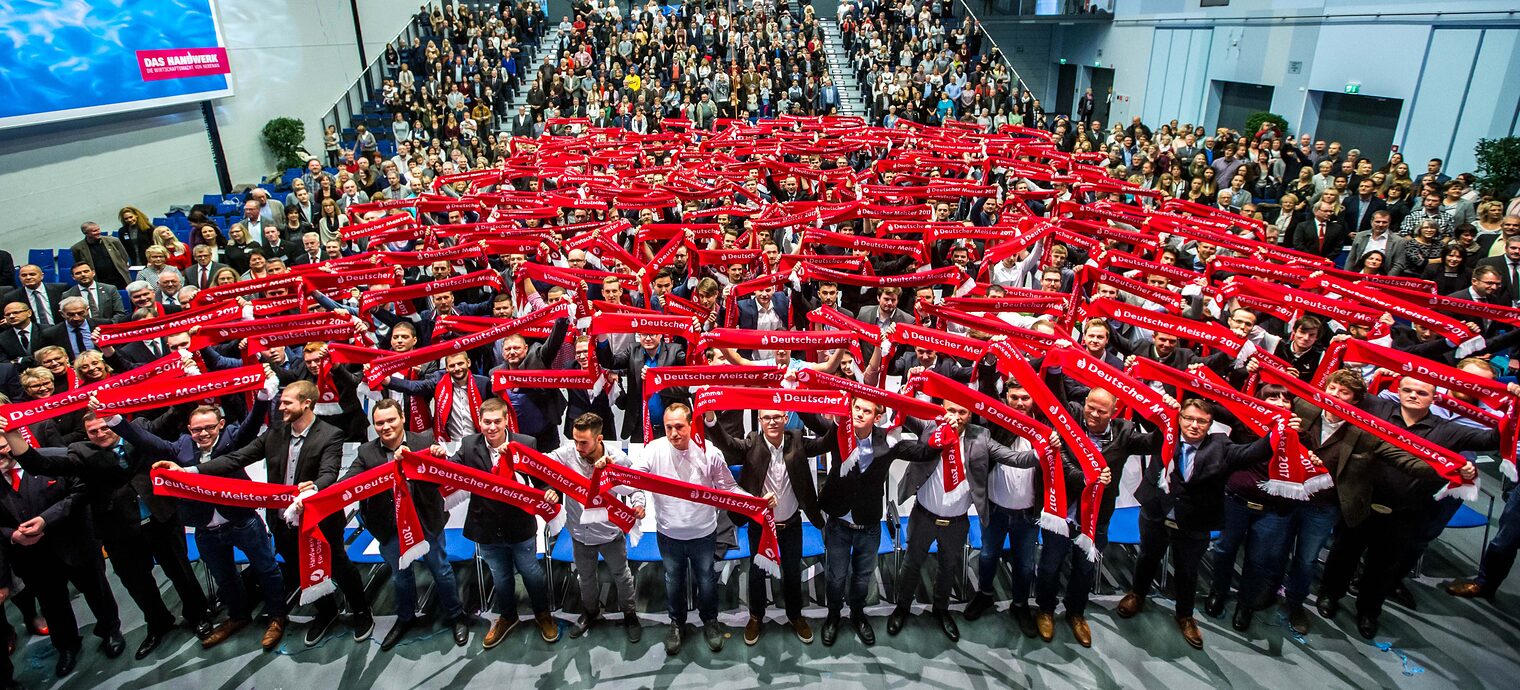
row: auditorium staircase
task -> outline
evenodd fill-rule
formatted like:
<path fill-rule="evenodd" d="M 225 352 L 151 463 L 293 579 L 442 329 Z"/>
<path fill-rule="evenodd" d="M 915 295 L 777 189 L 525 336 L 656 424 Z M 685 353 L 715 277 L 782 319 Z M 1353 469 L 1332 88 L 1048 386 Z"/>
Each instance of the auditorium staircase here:
<path fill-rule="evenodd" d="M 518 91 L 512 99 L 508 117 L 509 122 L 503 124 L 505 129 L 510 130 L 510 119 L 518 113 L 518 107 L 528 105 L 527 95 L 538 80 L 539 70 L 546 56 L 553 56 L 558 63 L 560 43 L 562 39 L 560 27 L 557 23 L 550 23 L 534 52 L 534 58 L 529 67 L 525 80 Z"/>
<path fill-rule="evenodd" d="M 819 16 L 817 21 L 823 33 L 824 53 L 828 72 L 839 91 L 840 104 L 839 108 L 840 114 L 867 117 L 867 100 L 857 79 L 848 54 L 844 46 L 841 33 L 836 18 Z M 796 0 L 789 0 L 792 5 L 796 5 Z"/>

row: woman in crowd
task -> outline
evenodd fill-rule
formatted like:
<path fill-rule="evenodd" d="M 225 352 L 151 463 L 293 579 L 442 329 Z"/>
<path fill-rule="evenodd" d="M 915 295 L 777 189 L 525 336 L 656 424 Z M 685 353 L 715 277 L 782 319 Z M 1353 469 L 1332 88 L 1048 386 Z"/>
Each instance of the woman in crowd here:
<path fill-rule="evenodd" d="M 153 229 L 153 245 L 162 247 L 168 252 L 167 263 L 179 269 L 187 269 L 192 261 L 190 246 L 179 240 L 172 230 L 166 226 L 159 226 Z"/>
<path fill-rule="evenodd" d="M 116 237 L 122 242 L 128 253 L 129 263 L 136 264 L 142 263 L 144 259 L 144 250 L 146 246 L 152 243 L 152 234 L 153 228 L 149 216 L 133 206 L 125 206 L 120 209 L 118 216 L 120 227 Z"/>

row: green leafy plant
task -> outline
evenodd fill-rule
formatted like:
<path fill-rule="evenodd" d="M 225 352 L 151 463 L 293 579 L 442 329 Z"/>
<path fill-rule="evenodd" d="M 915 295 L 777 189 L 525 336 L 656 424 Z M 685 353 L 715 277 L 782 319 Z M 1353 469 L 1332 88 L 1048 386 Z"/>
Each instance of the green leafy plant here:
<path fill-rule="evenodd" d="M 1520 183 L 1520 136 L 1509 136 L 1495 139 L 1480 139 L 1474 148 L 1477 165 L 1476 173 L 1480 190 L 1499 199 L 1507 199 L 1514 194 Z"/>
<path fill-rule="evenodd" d="M 263 141 L 275 158 L 278 169 L 282 170 L 293 167 L 299 167 L 304 163 L 298 153 L 304 144 L 305 130 L 304 123 L 296 118 L 281 117 L 270 120 L 262 129 Z"/>
<path fill-rule="evenodd" d="M 1247 119 L 1245 129 L 1241 132 L 1248 137 L 1254 137 L 1264 123 L 1269 122 L 1275 124 L 1279 136 L 1285 136 L 1288 131 L 1288 121 L 1283 117 L 1274 113 L 1263 111 L 1259 111 L 1250 115 Z"/>

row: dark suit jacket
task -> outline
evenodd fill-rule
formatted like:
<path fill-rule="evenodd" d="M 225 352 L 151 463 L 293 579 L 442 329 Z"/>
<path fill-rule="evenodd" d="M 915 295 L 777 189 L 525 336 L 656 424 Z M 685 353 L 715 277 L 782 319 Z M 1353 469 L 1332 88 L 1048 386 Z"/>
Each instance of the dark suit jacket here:
<path fill-rule="evenodd" d="M 805 438 L 801 430 L 784 431 L 782 442 L 782 456 L 792 491 L 796 498 L 801 511 L 813 525 L 823 525 L 814 479 L 816 472 L 812 464 L 812 458 L 837 447 L 835 429 L 817 438 Z M 771 461 L 769 443 L 760 431 L 751 432 L 742 438 L 735 438 L 722 424 L 716 423 L 705 427 L 708 439 L 723 452 L 730 464 L 741 464 L 743 469 L 738 478 L 740 488 L 756 497 L 766 495 L 765 484 Z"/>
<path fill-rule="evenodd" d="M 102 235 L 99 239 L 105 246 L 106 253 L 117 273 L 124 278 L 131 279 L 130 267 L 131 259 L 125 246 L 118 238 Z M 93 254 L 90 250 L 87 239 L 82 239 L 71 247 L 71 252 L 75 265 L 83 264 L 90 265 L 99 273 L 103 272 L 101 267 L 96 265 Z"/>
<path fill-rule="evenodd" d="M 1292 231 L 1292 248 L 1310 254 L 1330 258 L 1336 257 L 1350 239 L 1351 232 L 1345 224 L 1335 219 L 1326 222 L 1325 238 L 1322 244 L 1319 239 L 1317 220 L 1312 216 L 1295 224 Z"/>
<path fill-rule="evenodd" d="M 1373 214 L 1379 210 L 1385 210 L 1387 206 L 1385 201 L 1375 196 L 1368 203 L 1365 211 L 1361 210 L 1362 202 L 1361 197 L 1354 194 L 1345 201 L 1343 214 L 1341 220 L 1342 224 L 1353 232 L 1357 232 L 1370 229 Z M 1362 219 L 1358 222 L 1359 213 Z"/>
<path fill-rule="evenodd" d="M 395 507 L 394 491 L 387 492 L 361 501 L 359 512 L 361 521 L 367 530 L 380 542 L 388 542 L 396 538 Z M 442 496 L 436 483 L 413 480 L 408 480 L 408 487 L 422 527 L 425 534 L 438 534 L 443 529 L 446 518 Z M 377 438 L 360 445 L 355 459 L 342 479 L 348 479 L 364 472 L 394 462 L 394 455 L 385 448 Z M 403 447 L 414 452 L 425 452 L 435 442 L 431 434 L 405 432 Z"/>
<path fill-rule="evenodd" d="M 1032 451 L 1016 451 L 993 440 L 989 431 L 983 426 L 967 425 L 962 436 L 967 477 L 971 484 L 972 499 L 978 515 L 991 515 L 990 502 L 988 498 L 987 484 L 993 464 L 1022 468 L 1032 468 L 1038 466 L 1038 455 Z M 900 505 L 914 496 L 935 471 L 935 465 L 930 463 L 914 463 L 907 468 L 898 486 L 899 492 L 897 500 Z M 932 431 L 934 427 L 928 423 L 914 418 L 904 418 L 904 428 L 922 437 Z"/>
<path fill-rule="evenodd" d="M 471 494 L 463 531 L 464 537 L 479 544 L 517 543 L 534 538 L 537 527 L 535 516 L 509 505 L 477 495 Z M 458 452 L 453 456 L 452 460 L 468 467 L 489 472 L 494 470 L 499 455 L 487 442 L 483 434 L 473 434 L 464 438 Z M 537 449 L 533 437 L 520 434 L 509 434 L 509 440 Z"/>
<path fill-rule="evenodd" d="M 209 281 L 214 280 L 215 275 L 220 269 L 228 267 L 228 264 L 214 261 L 207 266 L 207 283 L 203 284 L 201 280 L 201 272 L 198 264 L 193 263 L 187 268 L 181 271 L 184 276 L 186 285 L 190 285 L 202 289 L 206 289 L 211 286 Z"/>
<path fill-rule="evenodd" d="M 36 365 L 33 355 L 36 351 L 46 346 L 56 344 L 49 337 L 49 330 L 38 325 L 36 321 L 31 320 L 27 329 L 28 333 L 29 347 L 23 347 L 21 339 L 17 334 L 16 330 L 8 326 L 0 326 L 0 354 L 5 360 L 23 367 L 30 367 Z"/>
<path fill-rule="evenodd" d="M 925 368 L 962 383 L 969 383 L 975 371 L 975 367 L 962 365 L 953 358 L 941 353 L 937 353 L 934 364 Z M 923 365 L 912 348 L 905 348 L 889 365 L 889 374 L 903 376 L 911 369 Z"/>
<path fill-rule="evenodd" d="M 1513 278 L 1507 258 L 1501 254 L 1500 256 L 1483 258 L 1474 264 L 1474 268 L 1485 266 L 1490 266 L 1496 269 L 1499 273 L 1503 282 L 1503 286 L 1500 292 L 1495 295 L 1497 302 L 1507 305 L 1520 298 L 1520 293 L 1517 293 L 1517 287 L 1513 282 Z"/>
<path fill-rule="evenodd" d="M 46 329 L 44 337 L 48 339 L 50 343 L 64 347 L 68 353 L 71 360 L 80 354 L 74 338 L 75 333 L 70 327 L 66 321 L 60 321 L 59 323 Z M 92 319 L 86 319 L 84 330 L 86 334 L 92 334 L 95 328 L 108 322 Z"/>
<path fill-rule="evenodd" d="M 1135 498 L 1141 503 L 1142 515 L 1148 519 L 1160 521 L 1166 519 L 1169 512 L 1175 510 L 1176 520 L 1179 529 L 1192 532 L 1206 532 L 1217 528 L 1223 520 L 1223 499 L 1225 486 L 1231 473 L 1248 466 L 1271 459 L 1272 451 L 1269 437 L 1265 436 L 1250 444 L 1238 444 L 1230 441 L 1227 434 L 1210 434 L 1198 447 L 1194 455 L 1191 477 L 1184 481 L 1181 472 L 1182 441 L 1179 435 L 1177 453 L 1166 470 L 1170 473 L 1168 490 L 1163 491 L 1159 484 L 1163 464 L 1154 457 L 1147 463 L 1140 484 L 1135 491 Z"/>
<path fill-rule="evenodd" d="M 98 547 L 86 517 L 88 514 L 83 483 L 75 477 L 55 477 L 37 474 L 27 470 L 22 475 L 20 491 L 14 490 L 9 481 L 0 482 L 0 541 L 8 548 L 9 563 L 14 564 L 23 574 L 32 563 L 27 554 L 45 550 L 70 566 L 83 561 L 82 555 Z M 31 546 L 21 546 L 11 542 L 16 527 L 40 515 L 46 523 L 43 539 Z M 62 449 L 48 449 L 54 453 L 62 453 Z"/>
<path fill-rule="evenodd" d="M 286 470 L 291 462 L 295 462 L 294 485 L 310 480 L 320 490 L 338 481 L 342 458 L 342 433 L 338 428 L 314 418 L 297 457 L 292 460 L 290 452 L 291 428 L 281 420 L 243 447 L 212 459 L 198 468 L 201 473 L 220 476 L 237 476 L 243 468 L 261 459 L 266 460 L 266 481 L 273 484 L 286 484 Z M 344 519 L 340 511 L 324 521 L 323 530 L 330 529 L 327 524 L 330 520 L 340 528 Z M 267 518 L 271 525 L 284 522 L 278 511 L 269 511 Z"/>
<path fill-rule="evenodd" d="M 737 321 L 738 327 L 742 329 L 753 330 L 757 328 L 759 309 L 758 301 L 751 296 L 736 302 L 738 312 Z M 792 322 L 790 315 L 790 301 L 787 292 L 776 293 L 772 299 L 770 309 L 774 315 L 778 317 L 784 328 L 790 329 Z"/>
<path fill-rule="evenodd" d="M 934 463 L 940 461 L 940 451 L 920 441 L 902 441 L 889 447 L 886 431 L 879 427 L 872 429 L 873 462 L 862 472 L 858 463 L 853 465 L 848 473 L 841 472 L 844 459 L 836 442 L 829 450 L 832 458 L 825 481 L 818 494 L 819 510 L 830 517 L 840 518 L 849 513 L 855 524 L 867 525 L 881 521 L 883 514 L 883 499 L 892 461 L 903 460 L 917 464 Z M 837 426 L 816 415 L 800 414 L 801 421 L 817 434 L 824 435 L 836 430 Z"/>
<path fill-rule="evenodd" d="M 141 448 L 156 459 L 168 459 L 185 468 L 200 466 L 200 454 L 190 434 L 178 431 L 188 422 L 188 411 L 163 415 L 149 424 L 140 420 L 119 423 L 111 428 L 134 446 Z M 257 399 L 247 415 L 241 422 L 228 422 L 210 451 L 213 459 L 252 442 L 258 434 L 261 422 L 270 409 L 270 401 Z M 199 501 L 179 500 L 176 504 L 180 518 L 187 526 L 202 527 L 209 525 L 214 512 L 219 512 L 230 521 L 237 522 L 257 515 L 253 509 L 215 505 Z M 240 479 L 251 479 L 241 467 L 226 476 Z M 164 437 L 174 433 L 180 434 L 171 441 Z"/>
<path fill-rule="evenodd" d="M 1314 452 L 1324 464 L 1334 481 L 1342 519 L 1353 528 L 1360 524 L 1370 515 L 1374 489 L 1379 474 L 1393 472 L 1401 473 L 1415 479 L 1438 481 L 1440 476 L 1427 463 L 1349 423 L 1344 423 L 1324 441 L 1320 441 L 1324 426 L 1323 409 L 1302 400 L 1295 400 L 1294 411 L 1301 419 L 1300 439 L 1306 450 Z"/>
<path fill-rule="evenodd" d="M 596 343 L 596 354 L 599 364 L 605 369 L 622 371 L 627 393 L 625 400 L 622 437 L 626 440 L 642 434 L 643 424 L 638 407 L 646 398 L 643 392 L 643 381 L 645 365 L 645 351 L 640 343 L 634 342 L 623 352 L 614 353 L 606 340 Z M 657 367 L 685 365 L 685 348 L 677 343 L 665 343 L 656 352 L 655 362 Z M 686 387 L 669 387 L 659 393 L 667 404 L 675 402 L 690 403 L 690 395 Z"/>
<path fill-rule="evenodd" d="M 66 288 L 63 284 L 43 283 L 42 290 L 46 294 L 49 305 L 49 313 L 52 323 L 58 323 L 62 317 L 59 309 L 61 301 L 64 297 Z M 18 287 L 10 289 L 0 301 L 0 303 L 21 302 L 26 304 L 31 308 L 35 309 L 30 298 L 30 292 L 22 288 Z M 36 314 L 32 320 L 37 321 Z"/>
<path fill-rule="evenodd" d="M 116 286 L 98 282 L 91 285 L 92 297 L 96 306 L 96 310 L 91 316 L 101 321 L 109 323 L 126 314 L 126 310 L 119 290 Z M 63 292 L 65 298 L 74 296 L 85 297 L 79 285 L 74 285 Z"/>

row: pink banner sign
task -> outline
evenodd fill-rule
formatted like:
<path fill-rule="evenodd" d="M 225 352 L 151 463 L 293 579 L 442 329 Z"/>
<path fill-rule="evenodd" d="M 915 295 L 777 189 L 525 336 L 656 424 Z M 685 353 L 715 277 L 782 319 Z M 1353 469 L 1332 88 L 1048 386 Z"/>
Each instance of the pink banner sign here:
<path fill-rule="evenodd" d="M 219 47 L 212 48 L 197 48 L 140 50 L 136 52 L 142 78 L 146 81 L 226 74 L 230 72 L 226 49 Z"/>

